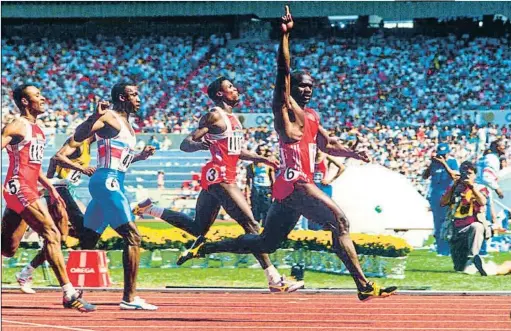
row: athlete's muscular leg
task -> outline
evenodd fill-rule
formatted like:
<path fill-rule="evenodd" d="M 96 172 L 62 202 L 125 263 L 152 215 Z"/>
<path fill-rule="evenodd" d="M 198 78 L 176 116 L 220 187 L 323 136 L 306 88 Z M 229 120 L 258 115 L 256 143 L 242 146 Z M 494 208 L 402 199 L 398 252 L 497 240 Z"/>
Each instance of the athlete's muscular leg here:
<path fill-rule="evenodd" d="M 219 201 L 211 194 L 207 190 L 202 190 L 199 195 L 196 205 L 196 215 L 194 220 L 185 214 L 167 209 L 164 210 L 160 218 L 169 224 L 197 237 L 197 236 L 206 234 L 216 219 L 221 206 Z"/>
<path fill-rule="evenodd" d="M 3 256 L 8 257 L 12 257 L 16 252 L 18 248 L 22 238 L 25 233 L 28 226 L 19 214 L 12 210 L 8 208 L 6 208 L 2 217 L 1 228 L 1 252 Z"/>
<path fill-rule="evenodd" d="M 265 226 L 261 235 L 250 234 L 246 234 L 234 239 L 223 240 L 218 242 L 205 243 L 200 253 L 207 254 L 221 252 L 231 252 L 241 254 L 251 253 L 256 254 L 267 253 L 271 253 L 278 249 L 282 242 L 286 240 L 288 234 L 292 231 L 300 216 L 298 212 L 288 207 L 280 202 L 276 201 L 272 203 L 265 221 Z"/>
<path fill-rule="evenodd" d="M 21 216 L 29 226 L 41 236 L 44 240 L 44 250 L 46 254 L 46 258 L 52 267 L 59 283 L 62 286 L 69 283 L 68 275 L 65 268 L 65 264 L 61 249 L 61 235 L 54 222 L 51 218 L 47 209 L 40 200 L 36 200 L 21 212 Z"/>
<path fill-rule="evenodd" d="M 139 267 L 140 255 L 141 236 L 134 222 L 129 222 L 116 228 L 115 230 L 124 240 L 123 258 L 124 278 L 124 285 L 123 300 L 127 302 L 132 302 L 134 299 L 136 288 L 136 281 Z"/>
<path fill-rule="evenodd" d="M 251 234 L 258 234 L 260 228 L 259 224 L 255 219 L 248 203 L 243 194 L 236 184 L 219 183 L 209 186 L 209 192 L 211 193 L 218 199 L 228 214 L 242 226 L 246 233 Z M 263 269 L 265 269 L 272 265 L 268 255 L 266 254 L 258 254 L 254 255 Z"/>
<path fill-rule="evenodd" d="M 342 261 L 350 272 L 356 284 L 359 289 L 364 288 L 368 281 L 365 276 L 359 262 L 357 254 L 352 240 L 349 233 L 349 224 L 345 215 L 332 199 L 323 192 L 314 184 L 298 183 L 295 186 L 295 190 L 288 200 L 291 207 L 298 211 L 308 219 L 313 219 L 321 224 L 325 224 L 332 233 L 333 250 Z"/>

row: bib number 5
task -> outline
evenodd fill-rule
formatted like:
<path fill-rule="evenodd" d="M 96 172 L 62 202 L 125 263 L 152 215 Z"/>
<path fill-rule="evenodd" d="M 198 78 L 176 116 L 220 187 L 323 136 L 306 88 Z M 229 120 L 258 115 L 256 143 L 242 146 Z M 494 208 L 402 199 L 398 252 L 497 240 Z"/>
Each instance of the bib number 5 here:
<path fill-rule="evenodd" d="M 12 179 L 7 182 L 7 187 L 9 194 L 13 195 L 18 193 L 18 192 L 20 189 L 20 184 L 18 180 L 16 179 Z"/>

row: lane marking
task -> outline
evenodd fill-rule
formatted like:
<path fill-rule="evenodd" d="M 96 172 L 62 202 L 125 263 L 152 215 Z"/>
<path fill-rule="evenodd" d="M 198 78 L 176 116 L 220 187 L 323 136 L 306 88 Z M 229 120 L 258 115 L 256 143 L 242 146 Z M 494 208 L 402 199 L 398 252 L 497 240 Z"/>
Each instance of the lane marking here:
<path fill-rule="evenodd" d="M 92 329 L 86 329 L 69 327 L 63 326 L 43 324 L 24 322 L 2 319 L 2 322 L 9 323 L 17 324 L 26 326 L 35 327 L 41 327 L 48 328 L 48 327 L 52 328 L 68 330 L 79 331 L 95 331 Z M 3 327 L 8 327 L 7 325 L 3 325 Z"/>

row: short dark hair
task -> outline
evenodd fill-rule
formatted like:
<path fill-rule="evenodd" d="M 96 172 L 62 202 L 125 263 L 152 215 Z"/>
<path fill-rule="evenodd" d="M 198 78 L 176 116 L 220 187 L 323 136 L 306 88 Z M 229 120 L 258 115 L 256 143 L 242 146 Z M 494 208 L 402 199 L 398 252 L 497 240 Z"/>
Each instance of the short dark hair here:
<path fill-rule="evenodd" d="M 297 85 L 302 81 L 302 77 L 305 75 L 306 75 L 310 76 L 311 75 L 307 72 L 303 70 L 296 70 L 292 72 L 291 71 L 290 77 L 291 75 L 291 87 L 293 87 Z"/>
<path fill-rule="evenodd" d="M 461 163 L 460 168 L 459 168 L 461 172 L 461 169 L 474 170 L 472 171 L 476 172 L 476 168 L 475 164 L 469 161 L 463 161 L 465 162 Z"/>
<path fill-rule="evenodd" d="M 16 105 L 19 108 L 20 112 L 23 108 L 23 104 L 22 106 L 21 99 L 24 97 L 28 97 L 25 91 L 29 86 L 37 87 L 37 86 L 33 84 L 28 83 L 26 84 L 21 84 L 14 88 L 13 93 L 13 98 Z"/>
<path fill-rule="evenodd" d="M 489 148 L 491 152 L 496 152 L 497 150 L 497 146 L 502 143 L 505 143 L 505 140 L 501 138 L 497 138 L 499 139 L 492 141 Z"/>
<path fill-rule="evenodd" d="M 128 86 L 137 86 L 134 82 L 128 81 L 124 81 L 116 84 L 112 87 L 111 93 L 112 103 L 115 104 L 120 102 L 119 97 L 125 93 L 125 88 Z"/>
<path fill-rule="evenodd" d="M 207 89 L 207 92 L 210 99 L 216 102 L 217 100 L 218 102 L 218 96 L 216 95 L 218 91 L 220 91 L 223 81 L 228 80 L 225 76 L 221 76 L 217 78 L 211 83 L 210 83 Z"/>

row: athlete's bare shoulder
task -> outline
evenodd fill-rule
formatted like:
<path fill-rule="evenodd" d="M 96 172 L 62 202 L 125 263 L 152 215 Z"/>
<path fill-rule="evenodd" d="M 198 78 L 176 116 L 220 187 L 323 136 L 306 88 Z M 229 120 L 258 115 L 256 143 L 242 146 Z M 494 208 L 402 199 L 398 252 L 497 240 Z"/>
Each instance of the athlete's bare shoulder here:
<path fill-rule="evenodd" d="M 11 122 L 6 125 L 2 128 L 2 136 L 24 136 L 26 132 L 25 123 L 21 118 L 16 118 Z"/>
<path fill-rule="evenodd" d="M 203 127 L 207 126 L 209 127 L 217 125 L 222 119 L 221 113 L 219 112 L 223 111 L 222 109 L 218 107 L 213 107 L 215 108 L 210 109 L 208 113 L 207 113 L 201 118 L 199 123 L 199 127 Z"/>
<path fill-rule="evenodd" d="M 1 136 L 2 136 L 1 142 L 2 149 L 9 145 L 14 145 L 20 143 L 24 139 L 26 134 L 26 130 L 25 123 L 20 119 L 16 119 L 9 123 L 2 128 Z"/>

